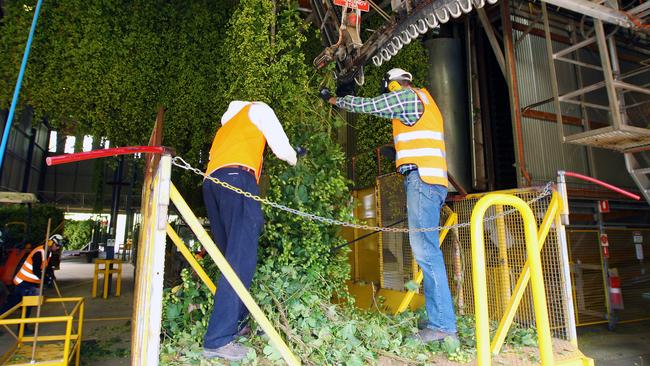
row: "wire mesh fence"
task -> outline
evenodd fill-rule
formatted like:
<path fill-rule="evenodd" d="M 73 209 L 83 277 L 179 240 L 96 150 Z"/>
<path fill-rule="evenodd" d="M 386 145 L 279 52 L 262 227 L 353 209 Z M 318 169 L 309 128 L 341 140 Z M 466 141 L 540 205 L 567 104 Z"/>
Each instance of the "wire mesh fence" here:
<path fill-rule="evenodd" d="M 615 315 L 618 321 L 631 321 L 644 320 L 650 318 L 650 267 L 645 259 L 646 253 L 650 252 L 650 229 L 606 228 L 604 232 L 608 235 L 609 247 L 608 265 L 610 270 L 617 274 L 620 279 L 621 293 L 623 300 L 622 309 L 617 309 Z M 568 237 L 576 313 L 576 321 L 578 326 L 607 322 L 608 305 L 606 279 L 604 271 L 598 230 L 568 230 Z"/>
<path fill-rule="evenodd" d="M 526 253 L 524 232 L 522 218 L 517 214 L 512 214 L 485 223 L 486 265 L 488 284 L 488 300 L 490 319 L 498 321 L 506 311 L 508 302 L 526 262 Z M 568 302 L 569 298 L 565 290 L 565 284 L 569 279 L 563 277 L 568 264 L 562 262 L 561 248 L 556 230 L 553 226 L 549 232 L 541 252 L 549 317 L 553 337 L 569 340 Z M 470 231 L 468 227 L 462 227 L 457 230 L 457 238 L 454 232 L 450 232 L 442 245 L 451 290 L 457 304 L 461 306 L 458 313 L 474 314 L 473 301 Z M 404 291 L 404 284 L 412 278 L 416 270 L 410 249 L 407 235 L 399 233 L 386 233 L 381 235 L 379 248 L 382 255 L 380 261 L 381 287 Z M 402 179 L 398 174 L 390 174 L 377 178 L 378 197 L 378 222 L 384 225 L 406 218 L 406 203 Z M 535 320 L 531 290 L 526 288 L 521 304 L 515 315 L 515 322 L 522 326 L 535 326 Z M 458 222 L 469 222 L 473 208 L 482 195 L 477 194 L 449 203 L 450 209 L 458 215 Z M 534 202 L 531 206 L 539 225 L 542 221 L 550 203 L 550 196 Z M 539 189 L 531 188 L 508 192 L 529 202 L 539 194 Z M 486 216 L 491 216 L 509 208 L 494 206 L 487 211 Z M 448 212 L 443 210 L 441 221 L 444 221 Z M 407 220 L 399 225 L 408 226 Z"/>

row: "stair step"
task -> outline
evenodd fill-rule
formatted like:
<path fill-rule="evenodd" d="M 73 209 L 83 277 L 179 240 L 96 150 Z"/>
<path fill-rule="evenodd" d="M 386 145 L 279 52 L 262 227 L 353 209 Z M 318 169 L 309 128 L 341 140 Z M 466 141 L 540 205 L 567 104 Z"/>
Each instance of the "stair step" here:
<path fill-rule="evenodd" d="M 650 174 L 650 167 L 648 168 L 637 169 L 633 170 L 633 173 L 637 175 L 648 174 Z"/>

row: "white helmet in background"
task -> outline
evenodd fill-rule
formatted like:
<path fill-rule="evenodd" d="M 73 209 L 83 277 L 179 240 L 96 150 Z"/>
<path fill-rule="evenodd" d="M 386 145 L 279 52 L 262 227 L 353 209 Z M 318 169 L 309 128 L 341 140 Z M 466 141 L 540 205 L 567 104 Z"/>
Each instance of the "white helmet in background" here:
<path fill-rule="evenodd" d="M 59 234 L 54 234 L 48 239 L 58 246 L 61 247 L 63 246 L 64 240 L 63 236 Z"/>

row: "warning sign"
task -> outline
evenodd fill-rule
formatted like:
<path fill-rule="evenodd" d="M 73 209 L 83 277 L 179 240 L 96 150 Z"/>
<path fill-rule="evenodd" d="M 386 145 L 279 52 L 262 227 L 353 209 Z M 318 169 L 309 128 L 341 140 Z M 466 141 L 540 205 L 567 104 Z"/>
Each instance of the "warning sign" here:
<path fill-rule="evenodd" d="M 609 213 L 610 211 L 609 201 L 607 200 L 600 200 L 599 203 L 599 211 L 602 213 Z"/>
<path fill-rule="evenodd" d="M 368 12 L 370 8 L 369 2 L 368 1 L 358 0 L 334 0 L 334 4 L 340 6 L 346 6 L 351 9 L 358 9 L 365 12 Z"/>
<path fill-rule="evenodd" d="M 608 236 L 607 234 L 601 234 L 600 236 L 600 240 L 601 246 L 606 247 L 610 246 L 609 245 Z"/>

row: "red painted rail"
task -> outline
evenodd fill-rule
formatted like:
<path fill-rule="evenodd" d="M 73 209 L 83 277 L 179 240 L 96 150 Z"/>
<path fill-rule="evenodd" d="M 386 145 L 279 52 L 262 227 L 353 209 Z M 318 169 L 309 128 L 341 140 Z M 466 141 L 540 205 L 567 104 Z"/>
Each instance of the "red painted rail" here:
<path fill-rule="evenodd" d="M 628 191 L 594 178 L 577 173 L 568 171 L 562 172 L 567 176 L 576 178 L 593 183 L 608 189 L 635 200 L 640 200 L 640 196 Z"/>
<path fill-rule="evenodd" d="M 162 146 L 129 146 L 127 147 L 121 147 L 97 150 L 85 152 L 55 156 L 46 158 L 46 164 L 49 166 L 81 161 L 121 155 L 141 153 L 162 154 L 170 150 Z"/>

